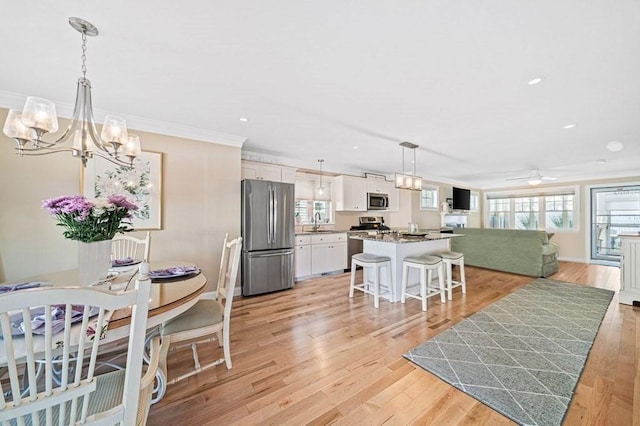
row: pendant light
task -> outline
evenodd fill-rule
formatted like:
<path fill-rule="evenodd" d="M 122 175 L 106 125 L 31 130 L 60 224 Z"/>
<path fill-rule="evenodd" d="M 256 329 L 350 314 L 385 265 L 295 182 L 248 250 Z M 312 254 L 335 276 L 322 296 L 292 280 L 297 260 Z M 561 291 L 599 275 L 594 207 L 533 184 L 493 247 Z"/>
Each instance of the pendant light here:
<path fill-rule="evenodd" d="M 324 193 L 324 189 L 322 181 L 323 171 L 322 172 L 322 167 L 324 160 L 325 159 L 321 159 L 317 160 L 319 164 L 320 174 L 320 181 L 319 185 L 317 189 L 318 195 L 321 195 L 321 197 Z"/>
<path fill-rule="evenodd" d="M 420 190 L 422 189 L 422 178 L 417 176 L 416 175 L 416 155 L 415 151 L 418 145 L 408 142 L 403 142 L 399 144 L 402 148 L 402 173 L 395 173 L 395 187 L 399 189 Z M 413 173 L 412 175 L 405 173 L 405 159 L 404 154 L 406 148 L 413 150 Z"/>

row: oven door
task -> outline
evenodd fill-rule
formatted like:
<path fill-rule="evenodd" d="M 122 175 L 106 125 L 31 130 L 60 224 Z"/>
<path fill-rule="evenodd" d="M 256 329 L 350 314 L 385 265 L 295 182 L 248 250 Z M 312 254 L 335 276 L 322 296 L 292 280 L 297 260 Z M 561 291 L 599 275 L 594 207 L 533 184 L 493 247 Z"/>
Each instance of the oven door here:
<path fill-rule="evenodd" d="M 384 210 L 388 209 L 388 195 L 384 194 L 374 193 L 367 193 L 367 210 Z"/>

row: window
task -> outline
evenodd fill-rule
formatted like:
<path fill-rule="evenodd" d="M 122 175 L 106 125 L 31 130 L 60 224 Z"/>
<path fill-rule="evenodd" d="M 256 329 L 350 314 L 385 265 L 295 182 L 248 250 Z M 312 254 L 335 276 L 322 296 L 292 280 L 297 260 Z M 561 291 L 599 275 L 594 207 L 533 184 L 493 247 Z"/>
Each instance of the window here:
<path fill-rule="evenodd" d="M 420 205 L 420 210 L 431 209 L 438 209 L 438 199 L 439 201 L 438 192 L 438 187 L 434 186 L 426 186 L 421 190 Z"/>
<path fill-rule="evenodd" d="M 569 188 L 549 188 L 545 191 L 535 190 L 523 190 L 516 193 L 487 193 L 487 204 L 485 208 L 488 227 L 493 228 L 520 229 L 527 229 L 531 230 L 542 229 L 557 231 L 562 230 L 573 230 L 578 228 L 576 222 L 578 202 L 577 187 Z"/>
<path fill-rule="evenodd" d="M 297 225 L 308 225 L 316 223 L 319 224 L 328 224 L 333 223 L 332 214 L 331 201 L 296 200 L 295 205 L 295 220 Z"/>
<path fill-rule="evenodd" d="M 509 217 L 510 219 L 510 204 L 508 199 L 489 199 L 489 228 L 509 228 L 510 226 Z"/>
<path fill-rule="evenodd" d="M 526 229 L 533 230 L 538 229 L 539 221 L 539 203 L 538 197 L 526 197 L 522 198 L 514 198 L 515 224 L 516 229 Z"/>
<path fill-rule="evenodd" d="M 478 211 L 479 209 L 479 194 L 476 192 L 471 192 L 470 197 L 470 211 Z"/>
<path fill-rule="evenodd" d="M 545 197 L 545 221 L 547 229 L 569 229 L 573 228 L 573 195 L 557 195 L 553 196 L 549 196 Z"/>

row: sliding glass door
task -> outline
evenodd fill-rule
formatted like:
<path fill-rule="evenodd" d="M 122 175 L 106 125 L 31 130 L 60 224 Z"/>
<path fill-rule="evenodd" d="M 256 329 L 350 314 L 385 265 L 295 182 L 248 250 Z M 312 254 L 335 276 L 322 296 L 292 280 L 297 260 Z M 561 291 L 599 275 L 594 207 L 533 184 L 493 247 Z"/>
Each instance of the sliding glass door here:
<path fill-rule="evenodd" d="M 591 260 L 614 261 L 620 261 L 620 234 L 629 233 L 638 233 L 640 229 L 640 185 L 625 185 L 627 186 L 591 188 Z"/>

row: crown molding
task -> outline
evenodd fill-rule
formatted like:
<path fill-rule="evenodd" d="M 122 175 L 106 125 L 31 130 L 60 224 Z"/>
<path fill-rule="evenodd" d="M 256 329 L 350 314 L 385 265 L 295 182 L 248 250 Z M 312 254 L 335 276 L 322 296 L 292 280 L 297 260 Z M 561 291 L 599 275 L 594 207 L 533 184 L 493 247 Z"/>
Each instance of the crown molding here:
<path fill-rule="evenodd" d="M 127 115 L 126 117 L 127 127 L 131 129 L 164 135 L 177 137 L 241 148 L 247 139 L 246 137 L 229 134 L 208 129 L 204 129 L 151 119 L 137 116 Z M 21 109 L 27 96 L 4 91 L 0 91 L 0 107 L 10 109 Z M 73 105 L 59 102 L 55 102 L 57 114 L 61 117 L 70 118 L 73 113 Z M 94 109 L 94 116 L 97 123 L 101 122 L 101 118 L 107 115 L 122 115 L 117 113 L 96 109 Z"/>

